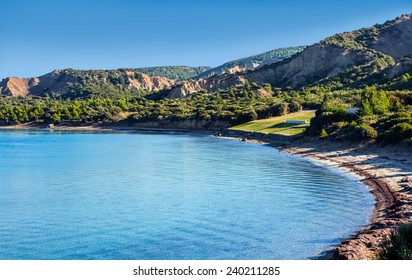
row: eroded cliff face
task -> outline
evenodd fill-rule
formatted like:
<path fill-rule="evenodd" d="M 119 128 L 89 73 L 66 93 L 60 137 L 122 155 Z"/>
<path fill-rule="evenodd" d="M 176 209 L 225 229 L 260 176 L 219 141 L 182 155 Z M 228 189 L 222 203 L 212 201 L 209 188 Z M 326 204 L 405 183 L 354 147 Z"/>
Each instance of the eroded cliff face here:
<path fill-rule="evenodd" d="M 278 63 L 273 66 L 267 66 L 257 70 L 245 74 L 245 78 L 252 82 L 263 83 L 269 83 L 275 86 L 286 86 L 297 87 L 334 76 L 342 72 L 349 67 L 370 62 L 374 57 L 373 53 L 342 48 L 337 46 L 322 44 L 317 43 L 307 48 L 301 53 L 283 62 Z"/>
<path fill-rule="evenodd" d="M 170 89 L 175 83 L 175 81 L 164 77 L 156 76 L 150 76 L 146 74 L 140 73 L 140 74 L 133 77 L 133 73 L 136 73 L 131 71 L 126 71 L 127 75 L 127 80 L 128 88 L 131 89 L 144 89 L 148 91 L 161 90 L 166 89 Z"/>
<path fill-rule="evenodd" d="M 0 82 L 0 93 L 5 95 L 14 96 L 27 96 L 30 88 L 37 86 L 39 82 L 39 78 L 32 78 L 28 79 L 24 78 L 9 77 Z"/>
<path fill-rule="evenodd" d="M 375 58 L 374 52 L 346 49 L 337 46 L 322 44 L 318 43 L 307 48 L 301 53 L 293 57 L 271 65 L 268 65 L 253 71 L 240 71 L 233 74 L 216 75 L 207 79 L 202 79 L 195 81 L 186 81 L 179 85 L 173 88 L 167 96 L 169 98 L 179 98 L 191 96 L 190 94 L 204 90 L 211 92 L 215 91 L 220 88 L 228 88 L 232 86 L 239 86 L 244 85 L 245 81 L 256 82 L 260 84 L 267 83 L 280 87 L 285 86 L 299 87 L 305 84 L 334 76 L 342 72 L 349 67 L 360 64 L 368 63 Z"/>
<path fill-rule="evenodd" d="M 382 30 L 372 44 L 370 44 L 370 48 L 372 48 L 376 50 L 389 55 L 393 57 L 396 61 L 404 57 L 412 58 L 412 15 L 410 14 L 401 17 L 394 21 L 395 22 Z"/>
<path fill-rule="evenodd" d="M 170 89 L 176 82 L 167 78 L 155 76 L 151 76 L 131 70 L 118 71 L 120 70 L 96 71 L 92 70 L 88 71 L 82 71 L 66 69 L 64 70 L 56 70 L 43 76 L 32 78 L 23 78 L 9 77 L 0 82 L 0 94 L 12 96 L 32 96 L 48 94 L 59 95 L 67 94 L 73 87 L 88 85 L 88 83 L 99 83 L 105 85 L 110 85 L 118 86 L 118 84 L 113 82 L 109 77 L 122 78 L 122 86 L 131 89 L 143 89 L 150 91 Z"/>
<path fill-rule="evenodd" d="M 214 92 L 221 88 L 229 88 L 233 86 L 244 85 L 246 80 L 242 75 L 236 75 L 225 74 L 221 75 L 216 75 L 208 79 L 202 79 L 190 81 L 185 81 L 172 88 L 170 92 L 165 96 L 168 98 L 184 98 L 189 96 L 193 93 L 203 91 Z"/>
<path fill-rule="evenodd" d="M 384 72 L 388 78 L 392 79 L 393 78 L 404 73 L 412 73 L 412 59 L 409 60 L 401 61 L 397 63 L 392 67 L 389 68 Z"/>

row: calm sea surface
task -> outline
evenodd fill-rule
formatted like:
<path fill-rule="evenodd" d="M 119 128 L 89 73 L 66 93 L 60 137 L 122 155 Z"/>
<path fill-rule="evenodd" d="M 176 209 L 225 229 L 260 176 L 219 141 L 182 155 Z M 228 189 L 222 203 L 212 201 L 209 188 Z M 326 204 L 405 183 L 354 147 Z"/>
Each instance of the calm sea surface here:
<path fill-rule="evenodd" d="M 209 136 L 158 134 L 114 134 L 19 131 L 0 131 L 0 259 L 301 259 L 310 258 L 352 233 L 368 222 L 374 203 L 373 198 L 363 185 L 345 174 L 297 157 L 286 154 L 269 147 L 226 139 L 219 139 Z"/>

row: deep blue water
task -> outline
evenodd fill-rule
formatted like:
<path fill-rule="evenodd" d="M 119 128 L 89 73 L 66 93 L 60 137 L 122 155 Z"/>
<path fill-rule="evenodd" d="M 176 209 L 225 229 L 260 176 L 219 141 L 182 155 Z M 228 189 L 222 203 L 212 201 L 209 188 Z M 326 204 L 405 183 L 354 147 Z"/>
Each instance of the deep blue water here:
<path fill-rule="evenodd" d="M 0 259 L 301 259 L 310 258 L 368 223 L 374 203 L 373 198 L 366 188 L 350 176 L 298 157 L 279 152 L 269 147 L 209 136 L 158 134 L 121 134 L 73 133 L 30 131 L 0 131 Z"/>

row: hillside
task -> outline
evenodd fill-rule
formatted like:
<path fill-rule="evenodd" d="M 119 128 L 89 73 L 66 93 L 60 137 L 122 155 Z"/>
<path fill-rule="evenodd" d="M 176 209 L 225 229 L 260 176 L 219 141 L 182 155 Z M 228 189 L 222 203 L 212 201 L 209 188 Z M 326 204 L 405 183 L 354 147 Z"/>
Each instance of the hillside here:
<path fill-rule="evenodd" d="M 410 42 L 412 42 L 412 15 L 405 15 L 392 21 L 388 21 L 383 24 L 351 32 L 347 32 L 335 35 L 309 47 L 294 57 L 277 64 L 260 69 L 246 76 L 248 80 L 259 82 L 268 82 L 275 86 L 286 86 L 299 87 L 315 83 L 324 83 L 328 81 L 334 81 L 346 86 L 370 79 L 374 75 L 385 70 L 387 71 L 402 60 L 412 57 L 412 48 Z"/>
<path fill-rule="evenodd" d="M 199 75 L 213 68 L 206 66 L 193 67 L 187 66 L 155 66 L 157 67 L 152 67 L 136 68 L 135 70 L 148 75 L 152 76 L 156 76 L 165 77 L 169 79 L 176 80 L 186 80 L 194 78 Z"/>
<path fill-rule="evenodd" d="M 176 82 L 168 78 L 156 76 L 150 76 L 133 69 L 105 70 L 81 70 L 65 69 L 63 70 L 57 70 L 39 77 L 31 78 L 21 78 L 9 77 L 0 82 L 0 93 L 4 95 L 15 96 L 57 96 L 76 97 L 82 95 L 87 95 L 95 93 L 100 94 L 107 92 L 115 92 L 131 90 L 144 90 L 150 92 L 169 88 Z"/>
<path fill-rule="evenodd" d="M 183 84 L 180 82 L 175 82 L 193 79 L 197 79 L 203 75 L 208 76 L 218 72 L 233 70 L 233 73 L 244 70 L 244 67 L 250 64 L 258 65 L 281 60 L 304 49 L 304 47 L 289 47 L 270 51 L 257 55 L 229 62 L 216 68 L 205 66 L 194 67 L 186 66 L 163 66 L 129 69 L 107 70 L 75 70 L 71 69 L 57 70 L 39 77 L 29 78 L 25 78 L 9 77 L 0 82 L 0 94 L 12 96 L 27 96 L 46 95 L 76 97 L 90 93 L 101 93 L 114 91 L 133 90 L 143 89 L 149 92 L 154 91 L 169 89 L 173 86 Z M 240 81 L 231 82 L 233 81 L 226 82 L 221 80 L 222 75 L 218 77 L 214 76 L 214 81 L 216 81 L 213 86 L 209 86 L 209 90 L 216 90 L 221 87 L 224 88 L 234 84 L 238 84 Z M 191 92 L 197 88 L 205 87 L 203 78 L 192 88 L 186 91 Z"/>
<path fill-rule="evenodd" d="M 412 55 L 412 15 L 404 15 L 393 20 L 367 28 L 335 35 L 306 48 L 301 52 L 285 60 L 243 73 L 228 74 L 213 76 L 204 80 L 184 82 L 173 88 L 167 96 L 174 98 L 186 97 L 192 93 L 204 90 L 211 92 L 217 90 L 217 87 L 224 88 L 243 84 L 245 80 L 261 84 L 268 83 L 275 87 L 289 87 L 296 88 L 316 84 L 328 84 L 333 87 L 346 86 L 353 86 L 358 87 L 367 85 L 372 82 L 386 82 L 388 78 L 399 76 L 412 70 L 410 59 Z"/>
<path fill-rule="evenodd" d="M 296 47 L 291 47 L 275 49 L 264 53 L 235 60 L 225 63 L 217 67 L 210 69 L 199 74 L 195 79 L 206 78 L 217 74 L 221 74 L 224 72 L 236 67 L 243 70 L 251 70 L 265 65 L 274 63 L 280 61 L 289 57 L 304 50 L 305 46 L 298 46 Z"/>
<path fill-rule="evenodd" d="M 181 66 L 161 66 L 157 67 L 153 67 L 130 69 L 106 70 L 77 70 L 69 69 L 57 70 L 39 77 L 29 78 L 25 78 L 9 77 L 0 82 L 0 94 L 12 96 L 38 96 L 49 95 L 60 96 L 69 94 L 73 97 L 90 93 L 101 93 L 114 91 L 135 90 L 142 89 L 149 92 L 167 89 L 174 85 L 176 80 L 181 80 L 190 79 L 211 68 L 204 66 L 197 67 Z"/>

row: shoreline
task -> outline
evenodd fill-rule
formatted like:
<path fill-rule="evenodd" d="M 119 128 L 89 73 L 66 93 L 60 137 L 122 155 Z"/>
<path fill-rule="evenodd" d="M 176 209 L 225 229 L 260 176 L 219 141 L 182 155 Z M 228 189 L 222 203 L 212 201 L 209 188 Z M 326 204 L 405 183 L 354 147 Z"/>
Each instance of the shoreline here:
<path fill-rule="evenodd" d="M 15 125 L 13 126 L 0 126 L 4 130 L 34 130 L 108 132 L 165 133 L 193 133 L 211 135 L 218 137 L 225 137 L 257 144 L 270 146 L 284 152 L 313 160 L 348 173 L 356 178 L 367 187 L 376 200 L 372 216 L 368 224 L 352 235 L 347 237 L 337 247 L 328 249 L 318 255 L 318 259 L 333 259 L 356 260 L 373 258 L 385 237 L 389 235 L 390 230 L 402 223 L 412 222 L 412 150 L 402 147 L 382 147 L 375 145 L 338 143 L 334 143 L 323 140 L 304 141 L 298 138 L 283 137 L 279 135 L 230 130 L 220 131 L 159 128 L 144 128 L 123 126 L 56 126 L 52 128 L 36 125 Z"/>
<path fill-rule="evenodd" d="M 375 198 L 375 204 L 369 224 L 365 226 L 344 240 L 335 248 L 327 249 L 319 254 L 318 259 L 354 260 L 373 259 L 380 247 L 381 242 L 387 237 L 392 229 L 403 223 L 412 222 L 412 152 L 403 147 L 382 147 L 374 145 L 361 144 L 333 143 L 326 140 L 303 141 L 299 138 L 287 139 L 281 136 L 239 131 L 230 131 L 226 133 L 222 133 L 221 136 L 258 144 L 270 146 L 284 152 L 313 160 L 345 172 L 353 176 L 366 186 Z"/>

